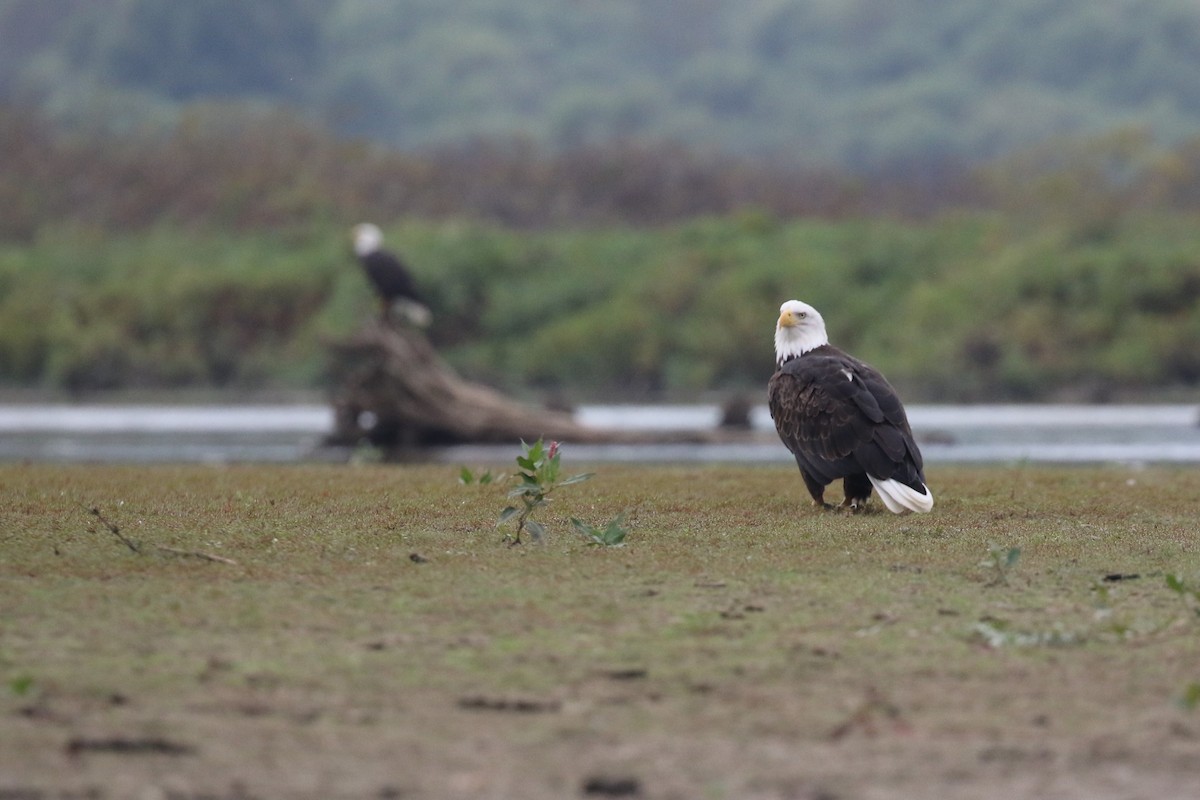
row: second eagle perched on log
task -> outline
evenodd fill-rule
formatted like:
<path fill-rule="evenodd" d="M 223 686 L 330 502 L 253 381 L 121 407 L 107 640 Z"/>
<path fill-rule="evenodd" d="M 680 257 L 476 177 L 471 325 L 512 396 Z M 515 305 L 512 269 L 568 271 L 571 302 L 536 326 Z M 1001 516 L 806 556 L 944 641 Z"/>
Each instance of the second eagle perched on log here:
<path fill-rule="evenodd" d="M 830 345 L 823 318 L 815 308 L 795 299 L 782 304 L 774 340 L 778 367 L 768 385 L 768 404 L 779 436 L 795 458 L 805 484 L 816 506 L 830 507 L 824 500 L 825 486 L 839 478 L 843 479 L 846 509 L 857 510 L 867 501 L 874 486 L 887 509 L 895 513 L 931 511 L 934 498 L 925 483 L 922 457 L 912 433 L 901 401 L 886 379 L 871 366 Z"/>
<path fill-rule="evenodd" d="M 352 229 L 353 246 L 354 252 L 381 302 L 381 319 L 386 322 L 390 319 L 393 308 L 398 308 L 404 319 L 419 327 L 427 327 L 433 318 L 410 271 L 397 256 L 382 248 L 383 236 L 379 227 L 370 223 L 361 223 Z"/>

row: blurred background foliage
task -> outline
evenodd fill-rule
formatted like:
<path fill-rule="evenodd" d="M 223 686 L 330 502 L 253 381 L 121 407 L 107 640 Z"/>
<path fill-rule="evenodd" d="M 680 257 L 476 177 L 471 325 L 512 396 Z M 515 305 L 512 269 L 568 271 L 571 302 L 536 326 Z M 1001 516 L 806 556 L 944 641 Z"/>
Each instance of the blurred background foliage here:
<path fill-rule="evenodd" d="M 288 105 L 332 131 L 414 149 L 525 135 L 541 146 L 574 147 L 630 136 L 850 169 L 929 168 L 952 158 L 975 160 L 994 157 L 1060 134 L 1094 134 L 1133 124 L 1146 126 L 1166 142 L 1187 138 L 1200 124 L 1200 6 L 1190 0 L 1005 0 L 738 0 L 613 0 L 567 3 L 550 0 L 255 0 L 6 0 L 0 6 L 0 95 L 83 127 L 102 121 L 117 128 L 172 119 L 191 103 L 216 97 L 266 105 Z"/>
<path fill-rule="evenodd" d="M 116 389 L 318 389 L 326 379 L 326 342 L 349 334 L 375 313 L 376 304 L 348 248 L 348 227 L 366 215 L 384 224 L 388 243 L 412 264 L 436 313 L 430 336 L 457 368 L 510 391 L 565 399 L 687 398 L 707 391 L 758 390 L 772 368 L 771 334 L 779 302 L 799 296 L 824 310 L 834 341 L 882 367 L 909 398 L 930 401 L 1145 398 L 1189 391 L 1200 377 L 1200 233 L 1195 182 L 1200 170 L 1200 146 L 1191 141 L 1163 150 L 1142 134 L 1062 140 L 954 175 L 944 197 L 928 187 L 833 173 L 791 173 L 737 160 L 705 159 L 673 146 L 543 153 L 534 149 L 474 151 L 469 159 L 396 153 L 333 137 L 278 114 L 209 126 L 199 110 L 174 132 L 78 139 L 25 112 L 0 115 L 0 149 L 36 154 L 9 164 L 0 176 L 0 193 L 11 210 L 0 246 L 0 372 L 5 386 L 81 392 Z"/>
<path fill-rule="evenodd" d="M 888 6 L 856 0 L 696 0 L 685 15 L 665 0 L 561 4 L 546 0 L 165 2 L 155 0 L 5 0 L 0 14 L 0 387 L 83 393 L 114 390 L 318 390 L 326 384 L 326 342 L 352 333 L 377 307 L 348 249 L 348 226 L 372 219 L 418 274 L 436 313 L 430 336 L 458 369 L 512 392 L 565 399 L 686 399 L 705 392 L 760 391 L 772 366 L 771 334 L 779 302 L 797 296 L 823 309 L 835 342 L 880 366 L 912 401 L 1095 399 L 1193 397 L 1200 378 L 1200 9 L 1191 2 L 906 0 Z"/>

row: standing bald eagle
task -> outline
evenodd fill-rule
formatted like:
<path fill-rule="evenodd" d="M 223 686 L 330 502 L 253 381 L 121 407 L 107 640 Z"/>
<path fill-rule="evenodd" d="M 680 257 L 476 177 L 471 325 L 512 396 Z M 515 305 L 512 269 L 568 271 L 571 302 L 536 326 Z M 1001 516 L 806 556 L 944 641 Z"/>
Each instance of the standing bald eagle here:
<path fill-rule="evenodd" d="M 419 327 L 427 327 L 432 317 L 411 273 L 398 257 L 382 248 L 382 232 L 375 224 L 363 223 L 354 227 L 352 231 L 354 252 L 372 284 L 382 304 L 382 319 L 389 320 L 392 308 L 398 308 L 405 319 Z"/>
<path fill-rule="evenodd" d="M 829 507 L 824 500 L 825 486 L 841 477 L 846 497 L 841 507 L 858 510 L 876 488 L 885 506 L 894 513 L 931 511 L 934 498 L 925 483 L 922 458 L 899 397 L 883 376 L 872 367 L 829 344 L 824 321 L 817 309 L 795 299 L 782 304 L 774 338 L 778 367 L 768 385 L 768 406 L 781 440 L 793 454 L 815 506 Z"/>

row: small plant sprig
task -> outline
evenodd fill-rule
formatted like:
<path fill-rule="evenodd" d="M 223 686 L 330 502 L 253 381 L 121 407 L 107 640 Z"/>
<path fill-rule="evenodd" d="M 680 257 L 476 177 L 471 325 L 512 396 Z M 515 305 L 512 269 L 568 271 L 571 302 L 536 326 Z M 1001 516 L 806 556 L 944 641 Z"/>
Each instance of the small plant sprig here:
<path fill-rule="evenodd" d="M 464 466 L 461 468 L 458 480 L 461 485 L 488 485 L 499 479 L 496 476 L 489 470 L 477 475 L 471 471 L 468 467 Z"/>
<path fill-rule="evenodd" d="M 991 542 L 988 549 L 988 558 L 980 562 L 980 566 L 992 569 L 994 578 L 988 584 L 994 586 L 1007 584 L 1009 574 L 1019 561 L 1021 554 L 1021 547 L 1007 547 Z"/>
<path fill-rule="evenodd" d="M 974 636 L 989 648 L 1016 647 L 1065 646 L 1083 644 L 1086 640 L 1082 635 L 1072 632 L 1059 629 L 1036 631 L 1022 631 L 1013 629 L 1007 621 L 992 618 L 976 623 L 973 627 Z"/>
<path fill-rule="evenodd" d="M 624 526 L 625 522 L 625 513 L 616 515 L 604 528 L 598 528 L 573 517 L 571 519 L 572 524 L 575 528 L 585 539 L 589 545 L 608 547 L 622 547 L 628 532 Z"/>
<path fill-rule="evenodd" d="M 513 545 L 520 544 L 522 532 L 528 531 L 532 539 L 537 543 L 545 537 L 546 529 L 541 523 L 530 518 L 534 511 L 547 503 L 550 495 L 557 488 L 579 483 L 591 478 L 594 473 L 581 473 L 559 480 L 561 451 L 558 442 L 552 441 L 547 447 L 540 439 L 531 446 L 522 441 L 522 454 L 516 457 L 518 485 L 508 493 L 509 499 L 520 500 L 520 505 L 509 505 L 502 511 L 496 524 L 497 528 L 515 519 L 515 533 L 505 535 L 505 541 Z"/>
<path fill-rule="evenodd" d="M 1165 578 L 1166 586 L 1179 597 L 1182 603 L 1196 619 L 1200 622 L 1200 587 L 1193 585 L 1176 574 L 1167 574 Z"/>

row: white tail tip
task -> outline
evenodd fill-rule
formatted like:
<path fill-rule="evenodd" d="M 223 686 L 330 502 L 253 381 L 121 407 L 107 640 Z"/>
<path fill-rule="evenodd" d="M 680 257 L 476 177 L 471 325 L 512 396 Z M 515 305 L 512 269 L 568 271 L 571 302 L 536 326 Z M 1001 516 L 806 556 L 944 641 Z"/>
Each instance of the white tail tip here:
<path fill-rule="evenodd" d="M 404 298 L 397 301 L 395 305 L 405 320 L 414 326 L 420 328 L 426 328 L 432 323 L 432 313 L 427 307 L 415 301 Z"/>
<path fill-rule="evenodd" d="M 870 480 L 885 506 L 891 513 L 902 514 L 910 511 L 921 513 L 931 512 L 933 505 L 933 497 L 928 488 L 922 493 L 894 479 L 880 480 L 868 475 Z"/>

